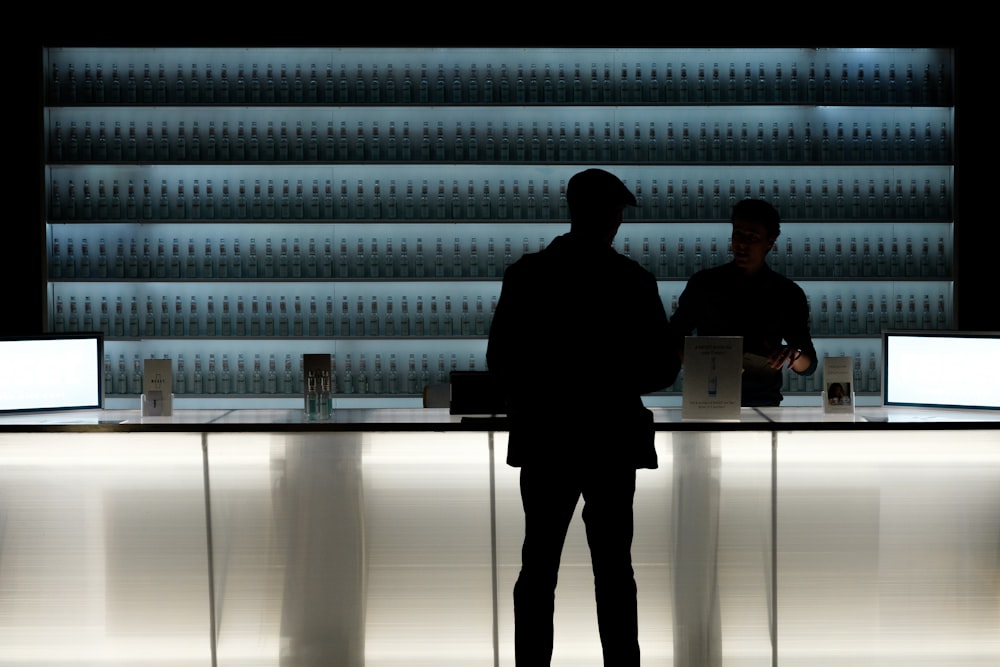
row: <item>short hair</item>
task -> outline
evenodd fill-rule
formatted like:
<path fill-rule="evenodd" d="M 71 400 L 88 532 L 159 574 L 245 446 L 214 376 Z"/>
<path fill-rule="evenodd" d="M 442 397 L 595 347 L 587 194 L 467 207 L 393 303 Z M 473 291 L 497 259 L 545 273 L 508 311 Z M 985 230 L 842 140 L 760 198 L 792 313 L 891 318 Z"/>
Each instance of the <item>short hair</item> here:
<path fill-rule="evenodd" d="M 730 218 L 730 222 L 743 221 L 761 224 L 765 227 L 769 235 L 777 238 L 780 233 L 780 215 L 773 205 L 762 199 L 743 199 L 733 207 Z"/>

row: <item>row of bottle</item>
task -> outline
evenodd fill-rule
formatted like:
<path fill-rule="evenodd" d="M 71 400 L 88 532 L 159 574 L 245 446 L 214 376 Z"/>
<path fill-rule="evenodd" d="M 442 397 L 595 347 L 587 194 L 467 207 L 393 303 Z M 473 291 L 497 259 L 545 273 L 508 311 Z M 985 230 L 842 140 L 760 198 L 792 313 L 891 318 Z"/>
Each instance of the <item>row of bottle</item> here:
<path fill-rule="evenodd" d="M 220 311 L 211 295 L 206 298 L 204 311 L 200 310 L 198 297 L 191 295 L 186 304 L 179 295 L 171 303 L 167 296 L 162 296 L 158 308 L 152 296 L 147 296 L 143 307 L 137 297 L 132 297 L 127 309 L 121 296 L 113 304 L 103 295 L 96 310 L 90 296 L 84 296 L 82 309 L 76 296 L 69 297 L 68 304 L 57 296 L 53 324 L 54 332 L 100 331 L 110 338 L 201 337 L 385 337 L 482 337 L 488 335 L 497 302 L 497 295 L 490 296 L 488 306 L 483 296 L 463 296 L 458 307 L 454 309 L 451 297 L 446 296 L 439 302 L 436 296 L 430 296 L 426 310 L 424 298 L 417 295 L 412 315 L 407 295 L 400 297 L 398 312 L 393 297 L 342 297 L 337 309 L 333 297 L 327 297 L 322 311 L 316 296 L 311 296 L 306 307 L 300 295 L 288 300 L 285 296 L 243 299 L 222 297 Z M 894 307 L 890 308 L 889 296 L 868 294 L 864 309 L 857 295 L 820 295 L 817 303 L 810 302 L 811 330 L 817 336 L 877 336 L 887 329 L 947 330 L 950 323 L 944 292 L 937 292 L 935 301 L 926 293 L 920 301 L 913 293 L 904 304 L 903 294 L 895 294 Z M 677 296 L 671 296 L 669 313 L 677 308 Z"/>
<path fill-rule="evenodd" d="M 282 179 L 279 190 L 274 179 L 255 179 L 250 190 L 243 178 L 232 193 L 228 179 L 223 179 L 221 194 L 217 195 L 212 180 L 206 180 L 203 194 L 200 179 L 194 179 L 189 197 L 183 178 L 172 187 L 162 178 L 157 196 L 148 180 L 143 180 L 141 192 L 130 179 L 124 192 L 116 178 L 109 184 L 99 178 L 95 189 L 86 178 L 80 192 L 71 178 L 64 185 L 55 179 L 51 183 L 49 212 L 51 221 L 224 220 L 567 220 L 569 215 L 564 179 L 555 191 L 545 178 L 537 188 L 534 179 L 512 179 L 509 195 L 506 180 L 500 178 L 495 194 L 488 179 L 478 183 L 470 178 L 464 185 L 454 178 L 449 186 L 439 178 L 435 190 L 428 179 L 407 179 L 402 189 L 391 178 L 384 194 L 381 178 L 369 183 L 359 178 L 352 189 L 344 178 L 335 197 L 332 179 L 327 179 L 321 193 L 319 179 L 313 179 L 308 194 L 302 180 Z M 757 198 L 769 200 L 785 220 L 946 219 L 951 211 L 948 181 L 889 179 L 820 179 L 816 185 L 811 178 L 782 181 L 744 178 L 740 187 L 732 177 L 726 185 L 721 179 L 653 179 L 647 192 L 639 179 L 627 184 L 636 195 L 638 206 L 626 208 L 626 219 L 681 220 L 726 220 L 739 198 Z"/>
<path fill-rule="evenodd" d="M 837 235 L 828 248 L 825 237 L 819 237 L 814 249 L 811 237 L 805 237 L 801 247 L 797 247 L 794 239 L 786 234 L 781 241 L 777 242 L 766 259 L 773 269 L 792 279 L 805 278 L 941 278 L 949 276 L 948 255 L 943 237 L 937 237 L 936 245 L 932 245 L 928 237 L 923 237 L 918 248 L 912 237 L 906 237 L 903 243 L 893 236 L 888 244 L 881 235 L 874 244 L 868 237 L 863 237 L 860 243 L 853 235 L 847 242 Z M 699 270 L 705 261 L 698 259 L 706 254 L 698 247 L 700 240 L 696 238 L 692 270 Z M 710 248 L 707 261 L 710 266 L 718 263 L 717 253 Z M 731 251 L 725 256 L 728 261 Z"/>
<path fill-rule="evenodd" d="M 867 359 L 867 363 L 863 363 L 861 352 L 853 352 L 853 370 L 851 387 L 847 390 L 856 394 L 878 394 L 881 390 L 881 369 L 879 359 L 875 352 L 870 352 Z M 786 393 L 817 393 L 826 389 L 823 385 L 824 361 L 829 354 L 824 354 L 818 363 L 817 371 L 812 375 L 804 376 L 796 373 L 785 368 L 782 372 L 782 391 Z M 684 387 L 684 371 L 682 367 L 674 383 L 669 390 L 673 392 L 682 392 Z"/>
<path fill-rule="evenodd" d="M 307 388 L 307 379 L 301 354 L 296 365 L 291 354 L 285 354 L 283 360 L 272 354 L 254 354 L 252 360 L 245 354 L 208 354 L 204 360 L 200 353 L 186 359 L 181 353 L 173 364 L 173 394 L 181 395 L 303 395 Z M 395 353 L 385 355 L 378 353 L 371 356 L 361 352 L 354 360 L 351 354 L 345 355 L 339 368 L 336 356 L 331 355 L 330 392 L 339 395 L 421 395 L 425 387 L 432 384 L 447 384 L 451 370 L 473 370 L 486 367 L 481 355 L 470 354 L 462 366 L 454 353 L 448 358 L 439 353 L 433 368 L 428 354 L 410 354 L 405 362 L 398 360 Z M 119 354 L 116 366 L 109 354 L 104 357 L 104 388 L 107 395 L 138 395 L 142 393 L 143 365 L 139 354 L 134 354 L 130 368 L 124 354 Z"/>
<path fill-rule="evenodd" d="M 52 252 L 48 259 L 50 279 L 57 280 L 134 280 L 351 279 L 500 278 L 511 263 L 526 253 L 543 250 L 547 240 L 541 236 L 534 245 L 524 236 L 518 246 L 507 236 L 500 247 L 491 236 L 487 241 L 484 254 L 476 237 L 455 237 L 449 246 L 440 236 L 425 253 L 423 238 L 418 237 L 411 256 L 408 239 L 402 238 L 397 250 L 392 239 L 359 238 L 351 251 L 346 238 L 341 237 L 337 254 L 329 237 L 324 240 L 322 251 L 313 237 L 304 246 L 298 238 L 282 239 L 277 246 L 267 237 L 261 254 L 254 237 L 250 237 L 248 253 L 244 256 L 239 238 L 232 239 L 231 254 L 226 239 L 220 238 L 217 244 L 207 237 L 200 251 L 192 237 L 188 239 L 185 253 L 176 237 L 168 247 L 161 237 L 154 247 L 146 237 L 140 245 L 134 237 L 127 246 L 120 237 L 112 255 L 103 237 L 94 255 L 86 238 L 81 239 L 79 257 L 73 238 L 52 240 Z M 934 245 L 927 236 L 917 244 L 913 237 L 870 240 L 835 236 L 829 246 L 825 237 L 805 237 L 801 244 L 787 232 L 767 256 L 772 268 L 790 278 L 944 278 L 949 276 L 948 254 L 944 237 L 938 237 Z M 714 235 L 704 242 L 701 237 L 660 237 L 656 246 L 646 236 L 635 246 L 628 235 L 616 238 L 615 249 L 638 262 L 659 278 L 682 278 L 732 260 L 732 242 L 727 236 L 724 247 Z"/>
<path fill-rule="evenodd" d="M 869 352 L 866 363 L 862 357 L 862 353 L 858 351 L 849 354 L 842 350 L 836 355 L 825 352 L 819 360 L 817 370 L 812 376 L 802 376 L 786 370 L 783 376 L 783 391 L 796 392 L 821 392 L 827 388 L 822 385 L 825 370 L 824 366 L 826 358 L 836 356 L 852 356 L 852 380 L 850 386 L 845 388 L 848 396 L 852 393 L 859 394 L 879 394 L 881 390 L 881 382 L 882 374 L 879 356 L 874 352 Z"/>
<path fill-rule="evenodd" d="M 815 242 L 807 235 L 801 243 L 785 233 L 775 244 L 765 260 L 772 269 L 792 279 L 863 278 L 945 278 L 949 276 L 948 255 L 943 236 L 933 246 L 928 237 L 923 237 L 918 249 L 913 237 L 906 237 L 903 244 L 894 236 L 889 243 L 880 235 L 874 243 L 866 236 L 860 241 L 853 235 L 847 241 L 836 235 L 830 245 L 822 235 Z M 660 237 L 658 252 L 653 253 L 648 237 L 644 237 L 638 254 L 632 246 L 629 237 L 624 237 L 617 249 L 623 254 L 634 259 L 659 278 L 684 278 L 704 269 L 714 267 L 732 260 L 733 255 L 731 239 L 727 238 L 724 250 L 716 237 L 711 237 L 707 244 L 697 235 L 692 244 L 685 244 L 685 237 L 678 237 L 672 253 L 668 251 L 665 237 Z"/>
<path fill-rule="evenodd" d="M 260 253 L 255 238 L 251 237 L 244 256 L 239 237 L 232 240 L 231 255 L 224 237 L 215 245 L 211 239 L 206 239 L 202 251 L 197 250 L 193 237 L 188 239 L 184 254 L 179 239 L 174 238 L 169 248 L 161 237 L 154 248 L 147 237 L 140 245 L 135 238 L 131 238 L 126 250 L 125 240 L 120 237 L 112 255 L 103 238 L 99 240 L 96 256 L 91 250 L 87 238 L 82 239 L 78 257 L 73 238 L 67 238 L 64 251 L 61 238 L 53 238 L 49 265 L 49 276 L 55 280 L 117 280 L 140 279 L 182 280 L 203 279 L 282 279 L 417 278 L 499 278 L 507 266 L 522 254 L 544 248 L 545 240 L 540 238 L 537 246 L 530 246 L 526 236 L 518 248 L 508 236 L 500 249 L 491 236 L 483 249 L 475 237 L 466 240 L 455 236 L 452 245 L 446 245 L 442 237 L 437 237 L 433 247 L 425 251 L 422 237 L 417 238 L 411 255 L 409 241 L 404 237 L 396 250 L 392 239 L 358 239 L 354 249 L 349 252 L 347 238 L 341 238 L 338 252 L 334 253 L 331 239 L 326 237 L 321 250 L 313 237 L 304 245 L 295 237 L 291 244 L 283 237 L 278 246 L 268 237 Z"/>
<path fill-rule="evenodd" d="M 162 295 L 158 307 L 152 296 L 147 296 L 144 305 L 134 296 L 128 306 L 119 295 L 113 303 L 104 295 L 96 306 L 91 296 L 84 296 L 82 305 L 74 295 L 67 299 L 57 296 L 52 329 L 56 332 L 99 331 L 109 338 L 194 337 L 359 337 L 374 336 L 397 337 L 482 337 L 488 335 L 497 301 L 497 295 L 490 296 L 488 305 L 482 295 L 471 299 L 465 295 L 455 308 L 449 295 L 440 301 L 433 295 L 426 302 L 422 296 L 415 297 L 412 313 L 407 295 L 400 298 L 398 312 L 392 296 L 350 299 L 345 295 L 336 309 L 333 297 L 327 296 L 323 307 L 315 296 L 310 297 L 307 306 L 300 296 L 252 298 L 222 296 L 219 309 L 213 296 L 208 296 L 200 308 L 198 296 L 192 295 L 186 303 L 179 295 L 172 302 Z"/>
<path fill-rule="evenodd" d="M 652 120 L 648 125 L 604 122 L 602 129 L 591 121 L 585 128 L 578 120 L 570 130 L 565 122 L 541 128 L 538 122 L 503 122 L 495 132 L 492 121 L 486 123 L 484 136 L 478 134 L 475 120 L 464 127 L 460 121 L 447 128 L 442 120 L 434 128 L 425 120 L 419 134 L 411 134 L 409 122 L 390 121 L 383 136 L 379 121 L 358 121 L 354 129 L 341 120 L 338 131 L 330 120 L 323 133 L 315 120 L 308 129 L 298 120 L 293 131 L 286 121 L 267 121 L 266 130 L 255 121 L 235 121 L 235 133 L 224 120 L 219 131 L 211 120 L 204 135 L 197 120 L 186 128 L 184 120 L 171 127 L 164 119 L 157 131 L 149 120 L 142 135 L 132 119 L 124 130 L 121 121 L 82 124 L 72 120 L 67 131 L 58 120 L 54 123 L 48 151 L 52 162 L 299 162 L 445 161 L 526 162 L 806 162 L 873 163 L 948 162 L 951 156 L 951 138 L 947 123 L 924 125 L 882 122 L 880 126 L 824 122 L 815 130 L 810 123 L 786 122 L 786 126 L 727 122 L 673 123 L 658 127 Z"/>
<path fill-rule="evenodd" d="M 817 336 L 879 336 L 884 331 L 892 329 L 929 330 L 949 330 L 950 321 L 944 293 L 937 293 L 935 302 L 930 295 L 924 294 L 921 299 L 911 293 L 905 302 L 902 294 L 895 294 L 894 305 L 890 308 L 888 296 L 884 294 L 877 300 L 872 294 L 868 296 L 863 308 L 856 295 L 850 295 L 849 299 L 836 294 L 832 299 L 822 294 L 818 305 L 810 299 L 811 332 Z"/>
<path fill-rule="evenodd" d="M 951 101 L 950 76 L 943 63 L 882 64 L 877 62 L 808 64 L 800 69 L 798 63 L 710 63 L 667 62 L 662 68 L 655 62 L 610 64 L 568 65 L 486 63 L 435 67 L 403 65 L 399 75 L 392 64 L 325 65 L 239 64 L 232 70 L 224 63 L 180 64 L 170 71 L 164 63 L 156 66 L 112 63 L 106 75 L 103 63 L 84 63 L 82 73 L 70 62 L 53 64 L 47 76 L 49 106 L 84 104 L 610 104 L 755 104 L 946 105 Z"/>
<path fill-rule="evenodd" d="M 285 354 L 282 361 L 273 353 L 266 356 L 255 354 L 250 364 L 247 355 L 237 354 L 232 364 L 229 354 L 209 354 L 204 362 L 200 354 L 194 355 L 192 367 L 188 367 L 183 355 L 179 354 L 173 369 L 174 395 L 304 395 L 310 388 L 309 379 L 303 368 L 301 354 L 296 365 L 291 354 Z M 448 384 L 450 371 L 486 369 L 484 360 L 473 352 L 461 368 L 456 354 L 439 354 L 433 367 L 428 354 L 409 354 L 405 368 L 394 353 L 388 355 L 384 365 L 382 353 L 373 354 L 370 368 L 368 354 L 360 353 L 355 362 L 350 354 L 345 355 L 339 369 L 335 354 L 331 356 L 328 393 L 334 395 L 421 395 L 425 387 L 434 384 Z M 138 395 L 142 393 L 142 360 L 138 354 L 133 356 L 131 368 L 127 365 L 125 355 L 120 354 L 115 367 L 109 354 L 104 357 L 104 388 L 107 395 Z M 878 393 L 881 389 L 881 372 L 877 354 L 871 351 L 865 366 L 859 351 L 853 354 L 853 392 L 858 393 Z M 822 391 L 823 359 L 814 375 L 804 376 L 784 370 L 782 388 L 786 392 L 808 393 Z M 683 368 L 673 385 L 665 390 L 672 392 L 683 392 L 684 379 Z"/>

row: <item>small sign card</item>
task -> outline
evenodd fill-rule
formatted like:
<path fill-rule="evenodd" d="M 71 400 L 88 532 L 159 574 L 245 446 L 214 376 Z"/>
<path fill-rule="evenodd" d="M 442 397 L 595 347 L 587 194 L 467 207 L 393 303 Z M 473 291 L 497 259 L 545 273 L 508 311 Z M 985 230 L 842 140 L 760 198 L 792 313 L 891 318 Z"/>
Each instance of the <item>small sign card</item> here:
<path fill-rule="evenodd" d="M 685 338 L 684 377 L 682 396 L 682 419 L 723 420 L 739 420 L 741 406 L 742 336 L 689 336 Z"/>
<path fill-rule="evenodd" d="M 852 385 L 853 375 L 853 358 L 846 356 L 829 356 L 823 358 L 823 403 L 824 411 L 828 413 L 850 413 L 854 412 L 853 398 L 855 389 Z"/>
<path fill-rule="evenodd" d="M 143 381 L 142 416 L 172 416 L 172 363 L 170 359 L 145 359 L 143 365 Z"/>

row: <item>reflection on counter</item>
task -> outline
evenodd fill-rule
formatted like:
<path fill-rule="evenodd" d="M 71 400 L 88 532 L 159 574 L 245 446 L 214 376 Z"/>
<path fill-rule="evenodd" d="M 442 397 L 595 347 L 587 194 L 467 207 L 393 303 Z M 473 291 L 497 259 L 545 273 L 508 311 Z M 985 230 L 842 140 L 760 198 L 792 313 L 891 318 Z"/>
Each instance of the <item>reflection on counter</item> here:
<path fill-rule="evenodd" d="M 227 665 L 242 667 L 328 663 L 372 667 L 513 664 L 511 588 L 516 577 L 522 531 L 516 469 L 505 466 L 506 436 L 437 409 L 341 411 L 328 423 L 310 423 L 296 410 L 184 411 L 149 423 L 134 411 L 2 417 L 0 445 L 0 666 L 78 666 L 82 656 L 112 667 L 158 657 L 157 667 Z M 921 661 L 960 667 L 996 662 L 998 544 L 992 538 L 1000 528 L 1000 415 L 994 411 L 935 411 L 859 408 L 856 420 L 830 419 L 820 408 L 747 409 L 738 422 L 713 425 L 681 421 L 679 409 L 655 409 L 660 469 L 641 472 L 637 481 L 634 559 L 640 594 L 640 637 L 645 661 L 680 665 L 688 655 L 703 664 L 758 665 L 909 665 Z M 556 666 L 595 667 L 601 664 L 586 543 L 581 522 L 572 522 L 557 596 Z M 942 622 L 940 608 L 963 609 Z M 848 652 L 839 639 L 847 633 L 853 638 Z"/>

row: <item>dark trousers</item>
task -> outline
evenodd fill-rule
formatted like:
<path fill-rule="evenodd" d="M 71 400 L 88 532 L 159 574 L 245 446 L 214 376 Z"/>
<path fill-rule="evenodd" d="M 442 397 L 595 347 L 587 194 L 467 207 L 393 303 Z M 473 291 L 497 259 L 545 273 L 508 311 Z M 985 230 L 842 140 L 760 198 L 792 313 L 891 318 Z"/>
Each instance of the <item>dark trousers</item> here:
<path fill-rule="evenodd" d="M 517 667 L 549 666 L 552 657 L 554 601 L 561 555 L 569 525 L 580 497 L 584 499 L 583 516 L 593 569 L 598 622 L 605 666 L 638 667 L 640 663 L 637 622 L 637 591 L 631 559 L 633 532 L 633 505 L 636 475 L 635 468 L 611 466 L 580 470 L 565 467 L 527 465 L 520 470 L 520 485 L 525 524 L 521 571 L 514 588 L 515 658 Z"/>

